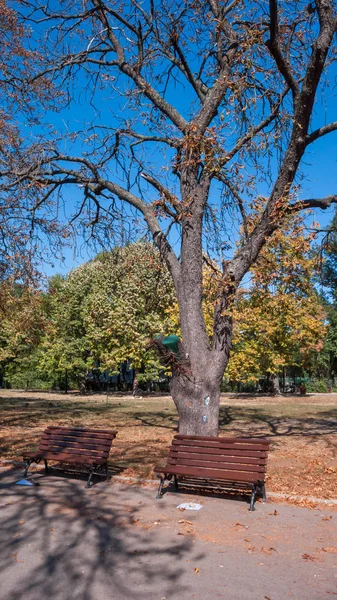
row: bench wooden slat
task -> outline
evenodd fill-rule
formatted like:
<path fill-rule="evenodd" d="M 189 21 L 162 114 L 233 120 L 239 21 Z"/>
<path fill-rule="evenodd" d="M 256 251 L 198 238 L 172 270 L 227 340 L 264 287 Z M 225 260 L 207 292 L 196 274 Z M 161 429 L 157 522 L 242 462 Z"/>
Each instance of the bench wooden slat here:
<path fill-rule="evenodd" d="M 95 442 L 92 438 L 89 443 L 86 439 L 82 442 L 77 439 L 65 439 L 60 437 L 58 438 L 47 438 L 43 436 L 40 441 L 40 447 L 45 446 L 54 446 L 69 447 L 91 449 L 99 449 L 103 451 L 109 450 L 111 446 L 111 441 L 107 441 L 103 443 L 99 442 L 95 443 Z"/>
<path fill-rule="evenodd" d="M 265 465 L 267 461 L 267 457 L 263 456 L 256 457 L 246 456 L 246 454 L 242 455 L 243 456 L 237 455 L 232 456 L 231 454 L 225 455 L 218 455 L 202 453 L 203 454 L 188 452 L 170 452 L 168 459 L 168 464 L 179 462 L 181 460 L 199 460 L 212 462 L 214 464 L 220 464 L 224 462 L 242 463 L 259 466 L 260 465 Z"/>
<path fill-rule="evenodd" d="M 67 433 L 71 432 L 78 433 L 86 432 L 92 434 L 97 434 L 98 436 L 101 434 L 107 434 L 111 437 L 111 434 L 118 434 L 117 430 L 94 429 L 90 428 L 69 427 L 55 426 L 48 426 L 45 431 L 46 432 L 50 431 L 50 430 L 63 432 Z"/>
<path fill-rule="evenodd" d="M 255 444 L 256 442 L 266 444 L 268 447 L 270 444 L 270 440 L 266 438 L 261 438 L 241 437 L 243 438 L 235 437 L 227 437 L 221 436 L 217 437 L 197 436 L 192 435 L 176 434 L 173 439 L 189 440 L 198 441 L 207 441 L 213 444 L 220 444 L 224 442 L 237 443 L 251 443 Z"/>
<path fill-rule="evenodd" d="M 224 461 L 223 463 L 205 462 L 201 460 L 182 459 L 175 463 L 173 462 L 168 462 L 168 466 L 171 468 L 183 466 L 189 467 L 187 466 L 195 467 L 193 466 L 201 467 L 209 469 L 218 469 L 222 471 L 230 470 L 239 471 L 250 471 L 254 473 L 260 473 L 262 474 L 266 472 L 266 467 L 258 465 L 249 465 L 238 462 L 233 463 L 229 461 Z"/>
<path fill-rule="evenodd" d="M 103 464 L 106 462 L 106 458 L 97 457 L 97 459 L 92 457 L 86 457 L 79 455 L 70 454 L 66 452 L 61 453 L 47 452 L 35 452 L 29 452 L 24 455 L 25 457 L 34 458 L 32 457 L 38 458 L 57 461 L 61 462 L 65 462 L 77 464 L 91 464 L 89 465 L 98 464 Z"/>
<path fill-rule="evenodd" d="M 184 451 L 184 452 L 192 454 L 194 453 L 197 454 L 201 453 L 205 455 L 210 455 L 217 456 L 226 455 L 224 449 L 200 447 L 195 447 L 191 446 L 170 447 L 172 448 L 172 456 L 176 453 Z M 266 452 L 264 451 L 244 450 L 240 450 L 228 448 L 227 450 L 227 454 L 233 456 L 245 456 L 253 458 L 258 458 L 267 456 Z"/>
<path fill-rule="evenodd" d="M 65 439 L 70 438 L 82 439 L 86 439 L 91 440 L 89 439 L 102 440 L 110 440 L 115 438 L 117 432 L 103 433 L 101 434 L 91 433 L 88 431 L 69 429 L 68 431 L 60 430 L 55 428 L 51 431 L 47 429 L 45 430 L 44 435 L 49 436 L 54 436 L 56 435 L 61 436 Z"/>
<path fill-rule="evenodd" d="M 169 467 L 165 469 L 165 473 L 172 474 L 180 475 L 184 475 L 203 478 L 215 478 L 220 479 L 226 481 L 236 481 L 255 482 L 257 479 L 256 474 L 248 472 L 240 471 L 223 470 L 207 468 L 191 467 L 186 467 L 178 465 L 174 467 Z M 262 474 L 261 475 L 261 479 L 263 479 Z"/>
<path fill-rule="evenodd" d="M 98 457 L 106 459 L 109 455 L 109 451 L 101 451 L 87 450 L 80 448 L 63 447 L 55 446 L 46 446 L 39 448 L 38 452 L 43 452 L 41 453 L 50 452 L 56 454 L 65 452 L 72 455 L 86 456 L 95 458 Z"/>
<path fill-rule="evenodd" d="M 225 442 L 218 443 L 213 445 L 206 441 L 204 442 L 200 440 L 195 443 L 191 440 L 175 440 L 175 438 L 172 442 L 173 447 L 187 447 L 191 446 L 194 448 L 205 448 L 208 450 L 213 450 L 213 449 L 218 451 L 230 449 L 244 450 L 264 451 L 264 453 L 267 449 L 265 445 L 258 443 L 253 444 L 253 443 L 248 444 L 248 443 Z"/>

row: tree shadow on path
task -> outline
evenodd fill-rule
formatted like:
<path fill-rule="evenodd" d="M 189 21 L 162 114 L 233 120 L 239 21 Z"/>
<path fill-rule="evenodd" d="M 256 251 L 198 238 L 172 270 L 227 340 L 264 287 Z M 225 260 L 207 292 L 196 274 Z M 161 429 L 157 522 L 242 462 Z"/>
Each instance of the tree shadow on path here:
<path fill-rule="evenodd" d="M 183 573 L 181 566 L 182 559 L 193 552 L 190 540 L 186 539 L 172 542 L 159 531 L 148 531 L 139 521 L 139 512 L 142 502 L 138 497 L 145 492 L 139 488 L 135 496 L 130 488 L 117 490 L 115 485 L 103 484 L 89 490 L 84 489 L 83 482 L 68 480 L 57 481 L 41 478 L 41 486 L 23 487 L 13 484 L 20 478 L 19 473 L 0 473 L 1 500 L 0 505 L 2 517 L 0 554 L 2 569 L 2 582 L 0 597 L 9 600 L 66 600 L 93 600 L 104 598 L 124 599 L 143 598 L 147 600 L 163 597 L 178 598 L 185 589 L 181 580 Z"/>

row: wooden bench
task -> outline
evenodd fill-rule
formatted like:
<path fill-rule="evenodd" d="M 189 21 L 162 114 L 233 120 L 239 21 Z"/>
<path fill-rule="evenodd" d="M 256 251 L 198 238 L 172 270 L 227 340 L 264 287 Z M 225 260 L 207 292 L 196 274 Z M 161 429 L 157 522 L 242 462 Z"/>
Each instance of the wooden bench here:
<path fill-rule="evenodd" d="M 24 477 L 26 477 L 31 464 L 44 460 L 46 474 L 48 471 L 48 460 L 61 462 L 89 468 L 89 475 L 86 486 L 89 489 L 93 474 L 104 475 L 108 480 L 108 469 L 107 462 L 112 442 L 117 435 L 117 431 L 112 430 L 50 426 L 46 428 L 41 438 L 37 452 L 27 452 L 23 455 L 26 465 Z"/>
<path fill-rule="evenodd" d="M 160 478 L 157 500 L 162 497 L 162 490 L 165 480 L 174 478 L 175 489 L 178 490 L 178 482 L 188 487 L 221 488 L 229 488 L 240 491 L 251 491 L 250 511 L 254 510 L 255 497 L 258 493 L 266 502 L 266 495 L 264 482 L 266 470 L 267 455 L 270 443 L 267 439 L 208 437 L 180 435 L 175 435 L 170 449 L 166 467 L 156 467 L 155 470 Z"/>

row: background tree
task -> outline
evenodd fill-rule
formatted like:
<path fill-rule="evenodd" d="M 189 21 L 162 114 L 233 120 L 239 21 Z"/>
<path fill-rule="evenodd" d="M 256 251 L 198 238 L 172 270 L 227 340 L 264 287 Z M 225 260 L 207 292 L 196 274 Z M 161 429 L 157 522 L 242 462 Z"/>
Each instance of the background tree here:
<path fill-rule="evenodd" d="M 171 392 L 179 413 L 181 433 L 217 434 L 220 385 L 229 357 L 233 329 L 231 307 L 238 287 L 266 243 L 289 215 L 307 207 L 327 208 L 337 197 L 298 200 L 298 182 L 294 183 L 305 151 L 318 139 L 337 129 L 337 122 L 312 126 L 312 115 L 322 89 L 322 79 L 332 65 L 336 30 L 336 3 L 332 0 L 319 0 L 308 6 L 298 2 L 265 2 L 198 0 L 140 3 L 130 0 L 118 5 L 114 1 L 92 0 L 67 4 L 26 2 L 21 18 L 34 26 L 33 47 L 39 47 L 42 55 L 40 74 L 29 77 L 29 85 L 42 76 L 65 89 L 69 103 L 88 97 L 88 110 L 81 132 L 77 123 L 56 135 L 50 135 L 21 148 L 2 169 L 2 192 L 16 195 L 28 187 L 38 197 L 31 207 L 34 215 L 47 203 L 60 201 L 64 188 L 81 185 L 82 196 L 72 216 L 90 232 L 95 224 L 98 237 L 106 234 L 112 241 L 119 225 L 141 216 L 171 273 L 179 305 L 182 341 L 173 374 Z M 222 276 L 219 282 L 211 344 L 207 333 L 203 311 L 203 258 L 206 251 L 222 263 Z M 248 215 L 255 212 L 260 186 L 264 181 L 269 191 L 252 231 L 248 227 Z M 241 226 L 245 234 L 242 243 L 232 254 L 228 253 L 228 240 Z M 88 126 L 90 106 L 95 105 L 100 108 Z"/>
<path fill-rule="evenodd" d="M 256 381 L 267 374 L 275 394 L 280 391 L 278 381 L 279 374 L 288 367 L 298 366 L 305 369 L 310 366 L 312 355 L 322 349 L 326 333 L 326 314 L 320 297 L 313 284 L 319 268 L 317 254 L 313 253 L 311 246 L 313 235 L 305 233 L 303 221 L 298 217 L 289 221 L 287 226 L 275 233 L 269 244 L 263 248 L 255 265 L 251 270 L 251 282 L 249 287 L 241 289 L 241 297 L 234 307 L 234 333 L 232 353 L 226 373 L 229 379 L 237 381 Z"/>
<path fill-rule="evenodd" d="M 10 281 L 0 283 L 0 374 L 8 376 L 19 374 L 18 387 L 29 386 L 35 375 L 38 363 L 39 348 L 44 331 L 47 325 L 47 321 L 43 295 L 36 288 L 25 285 L 14 284 Z"/>
<path fill-rule="evenodd" d="M 121 363 L 129 359 L 132 368 L 142 373 L 137 378 L 144 381 L 157 379 L 160 367 L 158 359 L 147 348 L 148 341 L 156 335 L 169 333 L 166 311 L 174 297 L 172 281 L 166 268 L 161 261 L 159 253 L 152 244 L 143 242 L 116 249 L 110 253 L 102 253 L 93 260 L 72 271 L 66 278 L 55 277 L 51 280 L 47 296 L 48 304 L 49 324 L 41 344 L 39 369 L 42 374 L 58 373 L 60 378 L 64 378 L 66 372 L 79 383 L 85 379 L 88 370 L 97 369 L 101 371 L 109 369 L 111 375 L 119 372 Z"/>
<path fill-rule="evenodd" d="M 316 284 L 320 291 L 327 316 L 327 332 L 323 347 L 320 353 L 312 363 L 312 371 L 319 378 L 325 378 L 329 386 L 334 385 L 337 371 L 337 216 L 336 211 L 329 226 L 324 230 L 322 230 L 323 237 L 320 243 L 315 249 L 316 253 L 320 260 L 320 270 L 316 280 Z"/>

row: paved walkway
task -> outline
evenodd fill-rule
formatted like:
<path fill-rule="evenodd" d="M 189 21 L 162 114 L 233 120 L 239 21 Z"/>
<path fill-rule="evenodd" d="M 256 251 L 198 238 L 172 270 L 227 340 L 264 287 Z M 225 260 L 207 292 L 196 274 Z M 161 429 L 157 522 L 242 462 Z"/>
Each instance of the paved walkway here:
<path fill-rule="evenodd" d="M 244 600 L 331 600 L 337 597 L 337 547 L 336 510 L 328 506 L 313 510 L 275 503 L 257 504 L 257 511 L 249 514 L 247 503 L 240 500 L 191 495 L 187 493 L 167 493 L 161 501 L 155 501 L 156 487 L 114 483 L 100 483 L 89 490 L 84 489 L 85 480 L 55 476 L 33 475 L 41 484 L 35 487 L 15 486 L 23 471 L 1 470 L 0 477 L 1 550 L 0 600 L 201 600 L 205 599 Z M 203 503 L 200 511 L 178 511 L 177 505 L 185 501 Z"/>

